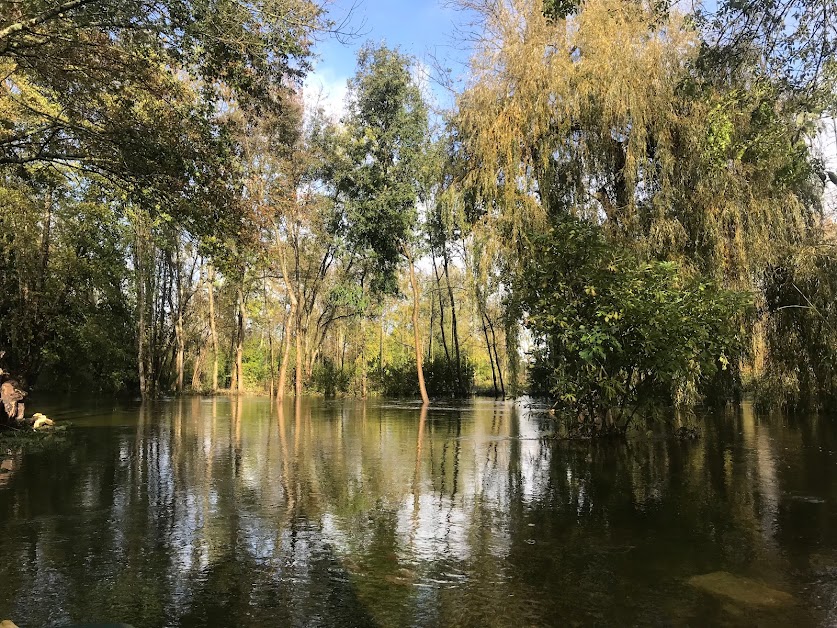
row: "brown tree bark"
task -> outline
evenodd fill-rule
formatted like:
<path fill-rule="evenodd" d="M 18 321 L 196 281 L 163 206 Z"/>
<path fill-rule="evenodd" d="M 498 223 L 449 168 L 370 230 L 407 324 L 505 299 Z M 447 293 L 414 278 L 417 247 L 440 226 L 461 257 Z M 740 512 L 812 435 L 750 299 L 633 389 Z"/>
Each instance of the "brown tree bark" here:
<path fill-rule="evenodd" d="M 178 240 L 175 244 L 175 269 L 177 300 L 175 331 L 177 349 L 176 358 L 176 392 L 181 395 L 184 389 L 185 347 L 184 326 L 183 322 L 184 316 L 184 293 L 181 261 L 180 254 L 180 244 L 178 235 Z"/>
<path fill-rule="evenodd" d="M 499 356 L 497 349 L 496 337 L 493 323 L 490 317 L 486 313 L 486 319 L 488 323 L 492 341 L 491 343 L 494 353 L 494 360 L 497 366 L 497 370 L 499 378 L 502 398 L 505 399 L 505 389 L 503 376 Z"/>
<path fill-rule="evenodd" d="M 277 399 L 282 400 L 285 394 L 287 375 L 290 355 L 291 345 L 292 326 L 295 319 L 295 306 L 293 303 L 286 318 L 280 369 L 276 395 L 277 393 Z"/>
<path fill-rule="evenodd" d="M 451 308 L 451 319 L 452 317 L 451 329 L 453 337 L 456 361 L 456 371 L 458 390 L 459 395 L 463 395 L 466 393 L 462 379 L 462 364 L 456 312 L 456 305 L 453 290 L 450 282 L 448 256 L 446 248 L 443 248 L 443 264 L 444 272 Z"/>
<path fill-rule="evenodd" d="M 215 272 L 213 266 L 210 265 L 207 272 L 209 320 L 213 353 L 212 393 L 217 393 L 218 389 L 218 365 L 219 347 L 215 316 L 214 297 L 214 290 Z"/>
<path fill-rule="evenodd" d="M 415 274 L 414 264 L 412 257 L 408 253 L 407 257 L 409 265 L 410 280 L 413 294 L 413 309 L 412 320 L 414 336 L 416 364 L 419 388 L 423 404 L 429 404 L 429 397 L 427 392 L 423 370 L 422 353 L 422 346 L 419 327 L 419 290 Z"/>
<path fill-rule="evenodd" d="M 484 336 L 491 366 L 495 398 L 499 396 L 494 358 L 492 352 L 492 346 L 489 339 L 486 321 L 487 316 L 484 311 L 481 313 Z"/>
<path fill-rule="evenodd" d="M 191 389 L 195 391 L 202 390 L 201 381 L 203 370 L 203 365 L 205 358 L 206 348 L 206 343 L 204 340 L 198 354 L 195 359 L 191 381 Z"/>
<path fill-rule="evenodd" d="M 237 289 L 237 324 L 236 347 L 236 390 L 238 394 L 243 393 L 244 387 L 243 364 L 244 320 L 244 301 L 243 288 L 241 284 L 243 281 L 243 275 Z"/>

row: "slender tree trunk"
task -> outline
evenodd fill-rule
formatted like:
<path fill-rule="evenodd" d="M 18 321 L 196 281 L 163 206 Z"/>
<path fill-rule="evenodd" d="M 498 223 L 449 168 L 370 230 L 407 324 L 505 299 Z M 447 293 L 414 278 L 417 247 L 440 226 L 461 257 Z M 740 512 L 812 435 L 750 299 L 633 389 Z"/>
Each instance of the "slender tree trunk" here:
<path fill-rule="evenodd" d="M 364 400 L 367 396 L 367 367 L 365 349 L 365 317 L 362 317 L 360 323 L 360 341 L 361 345 L 360 350 L 361 368 L 362 372 L 361 375 L 361 396 Z"/>
<path fill-rule="evenodd" d="M 243 362 L 244 320 L 245 313 L 244 311 L 243 278 L 243 274 L 237 289 L 237 299 L 238 307 L 236 345 L 236 389 L 238 394 L 242 394 L 244 389 Z"/>
<path fill-rule="evenodd" d="M 43 226 L 43 231 L 41 245 L 41 264 L 39 286 L 39 298 L 43 299 L 48 271 L 51 241 L 53 201 L 53 195 L 52 188 L 49 188 L 46 193 L 45 200 Z"/>
<path fill-rule="evenodd" d="M 137 241 L 135 247 L 134 270 L 136 277 L 137 301 L 137 364 L 140 392 L 143 399 L 147 397 L 148 393 L 145 350 L 146 342 L 146 282 L 144 274 L 145 265 L 142 259 L 143 253 L 140 242 L 142 237 L 137 233 Z"/>
<path fill-rule="evenodd" d="M 304 365 L 301 326 L 301 316 L 298 310 L 297 311 L 295 330 L 295 348 L 296 352 L 295 361 L 295 394 L 297 398 L 301 398 L 303 390 Z"/>
<path fill-rule="evenodd" d="M 487 313 L 486 316 L 491 334 L 492 344 L 500 385 L 502 397 L 505 399 L 505 389 L 503 375 L 497 347 L 495 332 L 493 323 Z"/>
<path fill-rule="evenodd" d="M 427 359 L 432 361 L 433 357 L 433 333 L 435 318 L 435 312 L 434 301 L 431 295 L 430 304 L 430 321 L 428 339 L 428 344 Z"/>
<path fill-rule="evenodd" d="M 291 346 L 292 327 L 295 317 L 295 304 L 292 305 L 286 319 L 284 332 L 283 345 L 277 390 L 277 399 L 280 400 L 284 399 Z"/>
<path fill-rule="evenodd" d="M 313 366 L 317 356 L 318 352 L 311 347 L 311 336 L 308 332 L 311 326 L 312 310 L 309 308 L 305 316 L 304 335 L 303 333 L 304 343 L 303 355 L 305 358 L 305 377 L 307 381 L 311 379 L 313 371 Z M 316 329 L 314 334 L 316 337 Z"/>
<path fill-rule="evenodd" d="M 201 379 L 207 346 L 205 341 L 203 339 L 201 347 L 195 361 L 192 374 L 191 383 L 191 391 L 198 391 L 202 389 Z"/>
<path fill-rule="evenodd" d="M 385 319 L 382 311 L 381 320 L 379 342 L 379 375 L 382 381 L 383 378 L 384 366 L 384 354 L 383 350 L 384 340 L 384 335 Z"/>
<path fill-rule="evenodd" d="M 447 362 L 449 366 L 453 366 L 446 337 L 444 303 L 442 297 L 442 293 L 441 282 L 435 258 L 435 257 L 431 252 L 431 257 L 433 265 L 436 284 L 436 293 L 440 309 L 440 326 L 441 338 Z"/>
<path fill-rule="evenodd" d="M 419 327 L 419 290 L 416 278 L 412 256 L 408 255 L 410 278 L 413 296 L 413 310 L 412 319 L 414 335 L 416 364 L 419 388 L 423 404 L 429 403 L 429 397 L 426 388 L 423 370 L 422 355 L 422 346 Z"/>
<path fill-rule="evenodd" d="M 217 393 L 218 389 L 218 368 L 219 346 L 217 331 L 216 326 L 214 300 L 214 290 L 215 274 L 214 267 L 210 264 L 207 275 L 208 283 L 208 296 L 209 320 L 213 353 L 212 390 L 213 394 Z"/>
<path fill-rule="evenodd" d="M 270 396 L 273 397 L 275 390 L 276 381 L 275 360 L 275 352 L 273 330 L 274 332 L 274 320 L 272 316 L 268 316 L 268 335 L 270 358 Z M 268 313 L 268 306 L 267 283 L 266 277 L 263 278 L 264 294 L 264 302 L 265 312 Z"/>
<path fill-rule="evenodd" d="M 295 367 L 295 394 L 298 399 L 302 394 L 302 373 L 303 369 L 302 340 L 300 332 L 301 322 L 300 302 L 299 300 L 289 272 L 284 247 L 280 244 L 280 262 L 289 298 L 291 302 L 291 319 L 294 323 L 293 333 L 295 337 L 296 362 Z M 286 345 L 289 349 L 290 337 L 290 332 L 286 332 Z M 287 358 L 283 360 L 283 370 L 287 363 Z M 280 385 L 284 384 L 280 380 Z"/>
<path fill-rule="evenodd" d="M 268 330 L 268 335 L 270 362 L 270 388 L 269 393 L 271 398 L 274 396 L 276 383 L 275 362 L 276 357 L 272 330 Z"/>
<path fill-rule="evenodd" d="M 460 396 L 465 394 L 462 378 L 462 365 L 456 313 L 456 307 L 454 295 L 449 276 L 449 268 L 448 257 L 446 248 L 443 248 L 443 265 L 446 282 L 451 308 L 451 319 L 452 317 L 451 327 L 454 343 L 456 362 L 456 370 L 457 382 Z"/>
<path fill-rule="evenodd" d="M 176 268 L 174 270 L 176 278 L 177 301 L 175 330 L 177 347 L 176 364 L 177 377 L 176 384 L 176 389 L 178 394 L 182 394 L 184 388 L 185 346 L 183 319 L 184 301 L 184 294 L 180 253 L 179 233 L 175 245 L 176 254 L 175 259 Z"/>
<path fill-rule="evenodd" d="M 489 339 L 486 321 L 486 314 L 481 311 L 482 325 L 487 349 L 490 361 L 492 373 L 494 392 L 495 397 L 499 396 L 497 381 L 497 379 L 491 345 Z"/>

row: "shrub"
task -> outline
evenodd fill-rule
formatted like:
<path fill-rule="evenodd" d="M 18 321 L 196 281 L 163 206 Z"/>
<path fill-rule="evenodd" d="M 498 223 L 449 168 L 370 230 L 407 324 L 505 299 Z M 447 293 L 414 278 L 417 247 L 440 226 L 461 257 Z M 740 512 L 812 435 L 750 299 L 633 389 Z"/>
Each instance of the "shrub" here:
<path fill-rule="evenodd" d="M 581 420 L 623 430 L 641 408 L 661 404 L 689 406 L 697 402 L 709 380 L 739 361 L 743 345 L 742 320 L 751 300 L 747 294 L 727 290 L 703 278 L 692 276 L 675 262 L 642 261 L 631 252 L 606 242 L 599 226 L 568 217 L 555 222 L 547 232 L 531 238 L 530 263 L 516 281 L 516 291 L 535 341 L 531 371 L 532 391 L 546 393 L 558 400 L 556 406 Z"/>

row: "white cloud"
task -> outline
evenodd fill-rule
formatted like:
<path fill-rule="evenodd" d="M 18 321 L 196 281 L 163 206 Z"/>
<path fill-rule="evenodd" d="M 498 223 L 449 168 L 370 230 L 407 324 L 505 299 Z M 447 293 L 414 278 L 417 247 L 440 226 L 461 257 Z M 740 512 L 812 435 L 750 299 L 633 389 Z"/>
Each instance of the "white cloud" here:
<path fill-rule="evenodd" d="M 303 98 L 307 116 L 318 107 L 322 108 L 326 115 L 335 120 L 339 120 L 346 112 L 346 98 L 348 90 L 347 83 L 347 77 L 338 76 L 331 69 L 323 68 L 310 73 L 306 78 L 303 85 Z"/>
<path fill-rule="evenodd" d="M 435 95 L 431 87 L 431 68 L 424 62 L 420 60 L 416 60 L 412 67 L 411 71 L 413 80 L 419 88 L 423 96 L 428 103 L 435 103 Z"/>
<path fill-rule="evenodd" d="M 823 160 L 826 171 L 837 172 L 837 119 L 825 116 L 821 119 L 819 133 L 813 143 L 814 152 Z M 825 183 L 824 200 L 824 206 L 827 213 L 833 218 L 837 219 L 837 186 L 829 180 Z"/>

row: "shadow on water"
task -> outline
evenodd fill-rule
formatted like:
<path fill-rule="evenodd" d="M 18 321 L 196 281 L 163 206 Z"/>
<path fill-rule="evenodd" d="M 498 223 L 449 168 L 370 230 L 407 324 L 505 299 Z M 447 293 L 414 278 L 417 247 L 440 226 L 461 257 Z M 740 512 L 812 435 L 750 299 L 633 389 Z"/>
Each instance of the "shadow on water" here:
<path fill-rule="evenodd" d="M 91 405 L 74 413 L 69 445 L 56 450 L 0 453 L 0 617 L 10 617 L 22 627 L 119 620 L 136 626 L 267 625 L 312 626 L 486 626 L 590 624 L 813 625 L 837 622 L 837 487 L 837 439 L 831 422 L 813 417 L 803 421 L 756 417 L 750 407 L 706 419 L 700 441 L 633 440 L 623 443 L 556 442 L 542 439 L 538 421 L 520 404 L 479 400 L 469 404 L 429 406 L 352 401 L 242 399 L 193 397 L 137 406 Z"/>

